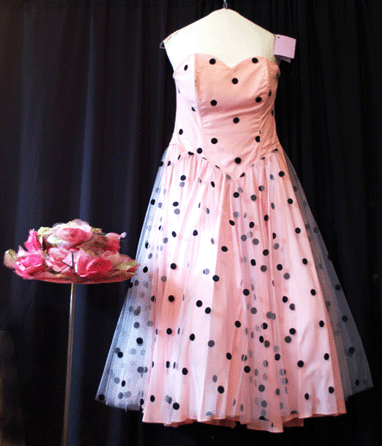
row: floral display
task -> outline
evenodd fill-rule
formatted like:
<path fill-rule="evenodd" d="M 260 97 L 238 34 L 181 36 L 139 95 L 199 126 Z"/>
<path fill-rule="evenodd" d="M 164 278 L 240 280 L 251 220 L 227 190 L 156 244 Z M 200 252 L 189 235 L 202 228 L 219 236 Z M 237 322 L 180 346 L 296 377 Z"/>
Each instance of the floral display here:
<path fill-rule="evenodd" d="M 138 266 L 137 262 L 126 255 L 119 254 L 120 246 L 120 239 L 125 237 L 126 233 L 119 234 L 113 233 L 103 233 L 101 229 L 91 227 L 88 223 L 81 220 L 76 219 L 67 223 L 59 223 L 51 227 L 41 227 L 38 231 L 30 230 L 28 240 L 24 243 L 25 249 L 20 246 L 17 253 L 13 250 L 6 251 L 4 257 L 4 264 L 24 279 L 34 279 L 62 283 L 70 282 L 81 283 L 115 282 L 126 280 L 134 276 Z"/>

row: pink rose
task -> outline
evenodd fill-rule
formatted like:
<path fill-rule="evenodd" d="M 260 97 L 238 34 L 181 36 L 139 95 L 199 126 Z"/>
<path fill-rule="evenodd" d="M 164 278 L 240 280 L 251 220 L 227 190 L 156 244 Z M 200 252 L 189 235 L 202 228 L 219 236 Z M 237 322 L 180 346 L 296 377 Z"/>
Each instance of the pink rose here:
<path fill-rule="evenodd" d="M 40 251 L 20 258 L 18 259 L 16 268 L 19 273 L 24 277 L 28 278 L 28 276 L 33 276 L 40 271 L 45 270 L 43 253 Z"/>
<path fill-rule="evenodd" d="M 109 233 L 104 237 L 106 237 L 107 245 L 107 249 L 111 251 L 119 251 L 120 247 L 120 239 L 126 236 L 126 233 L 123 233 L 120 235 L 116 233 Z"/>
<path fill-rule="evenodd" d="M 41 244 L 39 240 L 37 231 L 33 230 L 30 230 L 28 239 L 24 244 L 29 253 L 30 252 L 41 250 Z"/>
<path fill-rule="evenodd" d="M 80 251 L 76 256 L 75 262 L 75 266 L 77 274 L 81 277 L 86 277 L 90 279 L 97 279 L 97 277 L 102 277 L 108 274 L 112 268 L 112 264 L 107 258 L 103 257 L 94 257 L 82 251 Z"/>
<path fill-rule="evenodd" d="M 59 239 L 63 242 L 58 241 L 57 246 L 66 248 L 75 246 L 92 238 L 92 230 L 91 226 L 87 223 L 77 219 L 66 224 L 60 225 L 54 228 L 54 237 Z"/>
<path fill-rule="evenodd" d="M 72 253 L 68 250 L 64 248 L 49 248 L 48 255 L 46 259 L 46 265 L 52 269 L 57 272 L 62 272 L 69 269 L 72 265 Z"/>

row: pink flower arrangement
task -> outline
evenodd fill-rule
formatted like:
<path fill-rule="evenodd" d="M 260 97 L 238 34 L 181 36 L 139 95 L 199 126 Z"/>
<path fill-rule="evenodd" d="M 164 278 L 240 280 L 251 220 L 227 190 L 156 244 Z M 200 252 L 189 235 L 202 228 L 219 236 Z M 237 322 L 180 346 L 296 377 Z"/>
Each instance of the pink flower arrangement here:
<path fill-rule="evenodd" d="M 20 247 L 17 253 L 12 250 L 5 251 L 4 264 L 24 279 L 34 279 L 62 283 L 70 282 L 85 283 L 113 282 L 126 280 L 134 276 L 138 266 L 136 262 L 126 255 L 120 254 L 120 239 L 126 236 L 126 233 L 119 234 L 113 233 L 104 234 L 101 229 L 93 228 L 86 222 L 76 219 L 65 224 L 61 223 L 55 225 L 51 228 L 42 226 L 38 231 L 30 230 L 28 239 L 24 244 L 26 250 Z"/>

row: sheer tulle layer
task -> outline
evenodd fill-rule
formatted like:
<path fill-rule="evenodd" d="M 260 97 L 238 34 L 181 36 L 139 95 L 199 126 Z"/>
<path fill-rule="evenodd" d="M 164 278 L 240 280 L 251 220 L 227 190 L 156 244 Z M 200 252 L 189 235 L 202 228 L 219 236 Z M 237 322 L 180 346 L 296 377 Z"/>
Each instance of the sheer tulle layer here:
<path fill-rule="evenodd" d="M 201 156 L 184 150 L 181 146 L 172 143 L 165 153 L 157 176 L 138 247 L 137 261 L 141 266 L 132 282 L 120 316 L 96 399 L 113 406 L 136 410 L 143 407 L 143 421 L 175 425 L 196 421 L 232 426 L 238 421 L 254 429 L 281 432 L 284 426 L 301 425 L 304 417 L 345 414 L 345 401 L 348 396 L 372 386 L 371 376 L 360 337 L 318 229 L 307 204 L 302 188 L 288 159 L 279 146 L 246 170 L 243 176 L 235 180 Z"/>

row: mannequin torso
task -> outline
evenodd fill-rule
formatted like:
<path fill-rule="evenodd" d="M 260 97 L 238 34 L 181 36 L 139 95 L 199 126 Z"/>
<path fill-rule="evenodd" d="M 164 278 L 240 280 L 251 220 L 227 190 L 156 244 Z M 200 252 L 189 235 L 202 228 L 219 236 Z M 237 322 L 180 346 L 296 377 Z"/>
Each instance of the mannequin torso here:
<path fill-rule="evenodd" d="M 229 9 L 220 9 L 197 21 L 175 32 L 166 38 L 163 43 L 170 61 L 175 70 L 184 59 L 191 54 L 198 53 L 213 55 L 229 66 L 233 67 L 243 60 L 251 57 L 258 56 L 265 57 L 274 63 L 279 63 L 279 59 L 275 57 L 274 53 L 275 35 L 248 20 L 237 13 Z"/>

